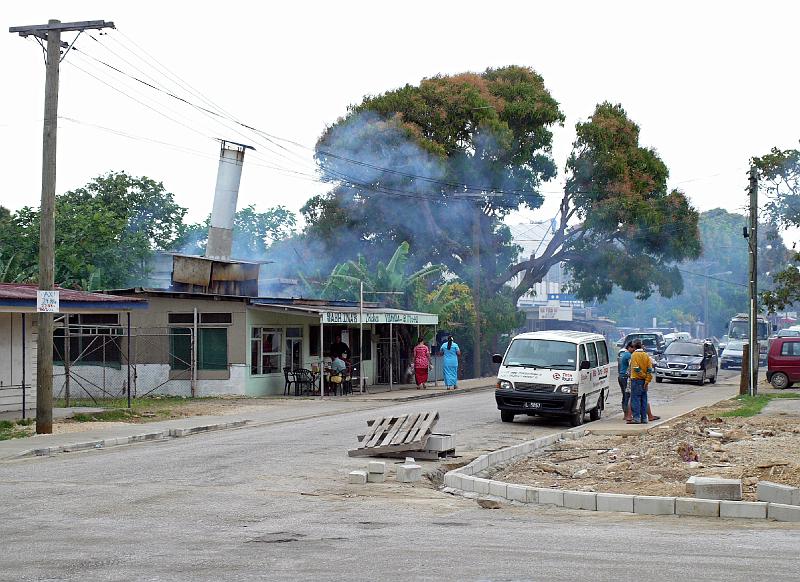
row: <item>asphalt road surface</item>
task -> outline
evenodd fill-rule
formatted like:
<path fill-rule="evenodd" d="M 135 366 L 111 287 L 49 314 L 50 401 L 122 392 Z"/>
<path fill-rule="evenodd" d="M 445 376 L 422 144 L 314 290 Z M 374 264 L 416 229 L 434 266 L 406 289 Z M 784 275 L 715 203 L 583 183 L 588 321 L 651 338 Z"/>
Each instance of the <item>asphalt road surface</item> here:
<path fill-rule="evenodd" d="M 356 486 L 347 485 L 347 471 L 365 466 L 366 460 L 346 457 L 366 419 L 385 413 L 438 409 L 442 418 L 436 430 L 455 432 L 460 452 L 488 450 L 565 428 L 558 423 L 526 419 L 511 424 L 501 423 L 490 390 L 294 422 L 273 424 L 165 441 L 0 464 L 0 580 L 509 580 L 781 580 L 800 579 L 798 525 L 670 517 L 654 518 L 508 505 L 499 510 L 481 510 L 474 501 L 443 494 L 430 483 L 410 485 L 393 482 Z M 658 392 L 682 388 L 660 386 Z"/>

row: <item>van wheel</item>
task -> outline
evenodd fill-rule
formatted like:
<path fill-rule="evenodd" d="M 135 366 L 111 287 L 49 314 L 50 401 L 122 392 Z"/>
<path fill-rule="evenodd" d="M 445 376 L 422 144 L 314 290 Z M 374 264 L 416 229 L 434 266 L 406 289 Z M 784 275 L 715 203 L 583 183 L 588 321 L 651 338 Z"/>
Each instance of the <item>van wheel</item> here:
<path fill-rule="evenodd" d="M 789 386 L 789 381 L 788 377 L 785 373 L 781 372 L 775 372 L 771 377 L 771 383 L 774 388 L 783 390 Z"/>
<path fill-rule="evenodd" d="M 589 412 L 590 417 L 590 421 L 599 421 L 602 415 L 602 410 L 600 402 L 598 402 L 597 406 Z"/>
<path fill-rule="evenodd" d="M 583 424 L 586 410 L 585 409 L 585 400 L 582 398 L 580 406 L 578 411 L 570 417 L 570 424 L 573 428 L 579 426 Z"/>
<path fill-rule="evenodd" d="M 502 422 L 506 422 L 510 423 L 514 421 L 515 414 L 511 411 L 501 410 L 501 418 Z"/>

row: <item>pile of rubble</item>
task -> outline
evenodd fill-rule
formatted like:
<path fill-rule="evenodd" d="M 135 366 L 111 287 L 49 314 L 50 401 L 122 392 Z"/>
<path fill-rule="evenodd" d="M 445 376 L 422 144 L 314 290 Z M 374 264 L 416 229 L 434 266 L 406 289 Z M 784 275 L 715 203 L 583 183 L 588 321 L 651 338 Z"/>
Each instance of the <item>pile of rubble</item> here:
<path fill-rule="evenodd" d="M 370 461 L 367 466 L 367 470 L 354 470 L 349 473 L 349 484 L 363 485 L 367 483 L 381 483 L 385 482 L 386 476 L 386 463 L 382 461 Z M 398 465 L 396 469 L 396 478 L 398 482 L 405 483 L 413 483 L 421 480 L 422 476 L 422 466 L 415 463 L 415 458 L 407 457 L 404 463 Z"/>
<path fill-rule="evenodd" d="M 491 478 L 518 484 L 582 491 L 598 491 L 627 494 L 676 496 L 685 495 L 686 483 L 691 476 L 741 480 L 743 500 L 755 500 L 758 481 L 768 481 L 794 487 L 800 486 L 800 429 L 795 419 L 761 415 L 749 418 L 719 417 L 719 407 L 688 415 L 668 426 L 663 426 L 637 436 L 604 436 L 588 434 L 583 438 L 572 441 L 562 441 L 497 471 Z"/>

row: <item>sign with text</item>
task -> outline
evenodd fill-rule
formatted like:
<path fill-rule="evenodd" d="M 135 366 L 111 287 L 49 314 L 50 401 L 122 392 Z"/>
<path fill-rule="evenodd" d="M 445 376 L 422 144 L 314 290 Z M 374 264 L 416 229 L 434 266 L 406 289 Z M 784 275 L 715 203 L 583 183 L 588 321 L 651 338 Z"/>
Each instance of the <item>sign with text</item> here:
<path fill-rule="evenodd" d="M 60 304 L 59 291 L 55 290 L 37 290 L 37 312 L 52 313 L 58 313 L 60 308 Z"/>
<path fill-rule="evenodd" d="M 552 320 L 572 321 L 573 317 L 573 311 L 571 307 L 564 307 L 557 304 L 550 304 L 543 306 L 539 306 L 539 319 Z"/>
<path fill-rule="evenodd" d="M 419 325 L 434 325 L 438 324 L 438 316 L 434 314 L 378 312 L 370 311 L 372 312 L 364 312 L 363 324 L 384 324 Z M 359 312 L 334 312 L 322 312 L 321 317 L 323 324 L 353 324 L 357 325 L 361 323 Z"/>

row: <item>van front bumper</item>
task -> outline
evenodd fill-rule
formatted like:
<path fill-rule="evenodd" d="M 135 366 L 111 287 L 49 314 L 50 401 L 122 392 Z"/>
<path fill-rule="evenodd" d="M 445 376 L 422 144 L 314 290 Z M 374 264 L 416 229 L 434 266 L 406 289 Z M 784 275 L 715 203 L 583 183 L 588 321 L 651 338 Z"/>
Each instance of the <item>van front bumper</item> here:
<path fill-rule="evenodd" d="M 498 409 L 521 414 L 573 415 L 579 406 L 579 399 L 578 395 L 565 394 L 556 392 L 532 393 L 510 390 L 495 390 L 495 397 Z"/>

